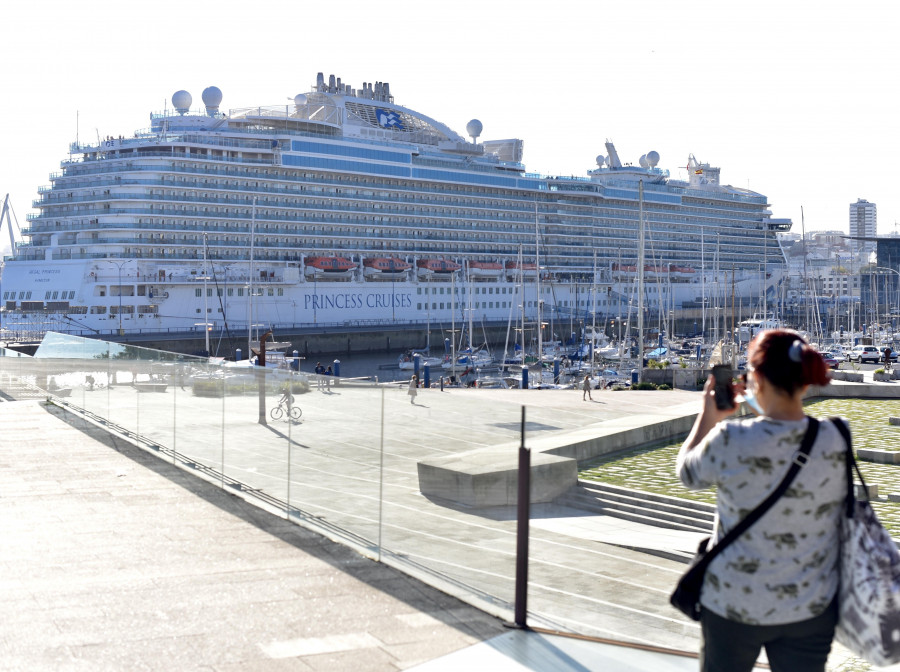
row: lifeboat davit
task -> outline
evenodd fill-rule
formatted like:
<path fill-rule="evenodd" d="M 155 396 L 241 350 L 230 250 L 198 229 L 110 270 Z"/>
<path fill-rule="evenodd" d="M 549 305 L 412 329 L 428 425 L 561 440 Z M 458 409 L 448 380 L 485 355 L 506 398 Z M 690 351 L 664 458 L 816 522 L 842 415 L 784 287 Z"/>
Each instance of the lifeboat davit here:
<path fill-rule="evenodd" d="M 500 276 L 503 272 L 504 268 L 502 264 L 497 262 L 467 261 L 467 267 L 469 276 L 475 278 L 495 278 Z"/>
<path fill-rule="evenodd" d="M 460 269 L 461 265 L 452 261 L 444 259 L 421 259 L 416 262 L 418 269 L 418 274 L 423 277 L 428 276 L 448 277 L 454 272 Z"/>
<path fill-rule="evenodd" d="M 318 256 L 314 257 L 307 257 L 304 262 L 305 272 L 307 276 L 328 277 L 349 277 L 357 267 L 357 264 L 351 260 L 342 257 L 332 256 Z"/>
<path fill-rule="evenodd" d="M 395 278 L 403 276 L 407 270 L 411 268 L 411 264 L 401 259 L 386 257 L 381 257 L 377 258 L 368 258 L 363 260 L 363 268 L 364 276 L 368 278 Z"/>
<path fill-rule="evenodd" d="M 522 277 L 527 278 L 531 278 L 535 277 L 537 270 L 536 264 L 532 263 L 522 263 L 521 266 L 515 261 L 507 261 L 505 267 L 510 278 L 514 279 L 518 278 L 521 270 Z"/>

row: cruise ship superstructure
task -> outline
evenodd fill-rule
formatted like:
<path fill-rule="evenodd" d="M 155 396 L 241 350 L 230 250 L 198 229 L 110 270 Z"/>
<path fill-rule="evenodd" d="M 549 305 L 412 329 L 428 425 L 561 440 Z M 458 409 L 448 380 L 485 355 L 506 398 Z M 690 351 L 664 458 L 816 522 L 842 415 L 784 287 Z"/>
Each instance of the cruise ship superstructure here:
<path fill-rule="evenodd" d="M 672 179 L 651 150 L 634 165 L 622 163 L 611 141 L 585 177 L 548 176 L 525 172 L 522 140 L 479 141 L 483 125 L 475 119 L 467 123 L 468 140 L 436 120 L 395 103 L 389 83 L 365 83 L 358 89 L 320 73 L 312 90 L 283 105 L 218 111 L 223 95 L 215 86 L 203 91 L 204 111 L 191 111 L 191 95 L 181 90 L 172 97 L 173 110 L 152 114 L 150 128 L 132 135 L 71 144 L 69 158 L 42 189 L 24 235 L 28 238 L 6 262 L 2 278 L 2 327 L 12 332 L 49 330 L 78 333 L 192 331 L 205 328 L 245 330 L 253 324 L 279 328 L 352 324 L 385 325 L 535 319 L 540 305 L 545 319 L 624 315 L 638 305 L 636 277 L 643 273 L 644 305 L 649 313 L 736 300 L 752 306 L 779 284 L 786 264 L 774 232 L 790 228 L 790 221 L 773 218 L 765 196 L 719 182 L 719 169 L 689 157 L 687 181 Z M 643 257 L 638 254 L 639 226 L 645 227 Z"/>

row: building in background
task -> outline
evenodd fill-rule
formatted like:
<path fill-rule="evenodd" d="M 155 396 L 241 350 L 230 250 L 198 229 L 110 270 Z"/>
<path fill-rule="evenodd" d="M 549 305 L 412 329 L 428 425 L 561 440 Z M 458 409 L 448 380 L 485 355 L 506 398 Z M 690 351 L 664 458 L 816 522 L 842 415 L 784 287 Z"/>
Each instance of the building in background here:
<path fill-rule="evenodd" d="M 858 199 L 856 203 L 850 204 L 849 209 L 849 234 L 851 239 L 855 239 L 855 246 L 857 251 L 866 256 L 870 255 L 876 251 L 876 244 L 874 240 L 863 240 L 867 238 L 873 239 L 877 234 L 877 211 L 876 204 L 871 203 L 864 199 Z"/>

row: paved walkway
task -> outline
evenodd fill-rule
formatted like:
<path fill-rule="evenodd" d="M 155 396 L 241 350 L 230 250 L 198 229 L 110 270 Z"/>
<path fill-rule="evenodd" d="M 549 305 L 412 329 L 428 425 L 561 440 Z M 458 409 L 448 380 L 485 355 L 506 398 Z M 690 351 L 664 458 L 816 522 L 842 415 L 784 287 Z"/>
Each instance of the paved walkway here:
<path fill-rule="evenodd" d="M 5 468 L 0 474 L 0 530 L 9 550 L 0 561 L 5 596 L 0 654 L 11 669 L 261 669 L 337 670 L 456 669 L 503 654 L 504 665 L 491 663 L 497 670 L 692 669 L 666 656 L 644 666 L 636 653 L 624 657 L 637 667 L 626 667 L 620 650 L 580 644 L 576 653 L 570 640 L 504 630 L 500 621 L 418 581 L 261 510 L 62 411 L 36 402 L 0 403 L 0 442 Z M 421 432 L 440 452 L 465 450 L 515 437 L 518 428 L 517 395 L 525 395 L 531 432 L 575 431 L 654 416 L 672 417 L 673 405 L 689 405 L 696 393 L 603 393 L 598 403 L 582 402 L 575 392 L 477 391 L 421 394 L 415 409 L 397 389 L 384 405 L 393 423 L 386 431 L 385 534 L 400 558 L 452 572 L 463 566 L 472 571 L 461 582 L 482 581 L 488 595 L 511 595 L 514 520 L 507 509 L 467 511 L 427 501 L 416 493 L 414 463 L 419 458 L 402 439 L 411 431 Z M 660 531 L 550 505 L 533 506 L 530 609 L 553 616 L 532 622 L 676 648 L 696 649 L 698 628 L 670 609 L 666 598 L 683 565 L 614 545 L 627 536 L 633 547 L 687 543 L 688 539 L 664 539 Z M 303 395 L 304 422 L 279 441 L 296 445 L 292 479 L 305 469 L 303 488 L 290 501 L 329 520 L 346 521 L 379 491 L 370 476 L 379 452 L 367 457 L 372 439 L 342 425 L 369 419 L 349 388 L 332 394 Z M 226 456 L 229 471 L 251 476 L 235 448 L 260 431 L 251 422 L 210 449 L 211 461 Z M 473 401 L 503 410 L 478 418 L 479 434 L 469 420 Z M 327 449 L 291 437 L 294 431 L 331 439 Z M 357 515 L 360 533 L 371 539 L 375 524 Z M 274 452 L 255 452 L 254 460 L 283 458 Z M 176 423 L 206 420 L 179 412 Z M 281 467 L 264 478 L 273 482 Z"/>

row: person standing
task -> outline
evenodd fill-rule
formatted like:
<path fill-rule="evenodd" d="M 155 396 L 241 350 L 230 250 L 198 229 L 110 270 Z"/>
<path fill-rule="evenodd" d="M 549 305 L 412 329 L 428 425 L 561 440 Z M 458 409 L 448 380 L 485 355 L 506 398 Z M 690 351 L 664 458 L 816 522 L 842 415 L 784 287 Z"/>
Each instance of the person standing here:
<path fill-rule="evenodd" d="M 409 381 L 408 390 L 408 394 L 410 398 L 410 403 L 415 405 L 415 399 L 417 394 L 418 380 L 416 375 L 413 375 Z"/>
<path fill-rule="evenodd" d="M 748 672 L 752 669 L 763 646 L 772 670 L 779 672 L 824 672 L 837 620 L 837 604 L 840 519 L 847 497 L 845 443 L 833 422 L 819 421 L 812 447 L 790 487 L 759 520 L 711 561 L 700 593 L 701 633 L 700 669 L 704 672 Z M 717 523 L 712 543 L 722 538 L 779 486 L 795 459 L 812 420 L 804 414 L 803 397 L 808 385 L 828 385 L 828 369 L 822 357 L 794 330 L 774 329 L 759 333 L 749 345 L 746 385 L 736 384 L 734 390 L 758 416 L 747 419 L 728 419 L 738 408 L 717 409 L 712 375 L 704 386 L 702 408 L 677 458 L 676 473 L 687 489 L 716 488 Z"/>
<path fill-rule="evenodd" d="M 587 399 L 592 401 L 591 392 L 591 384 L 589 375 L 585 375 L 582 385 L 583 393 L 583 401 L 587 396 Z"/>
<path fill-rule="evenodd" d="M 317 388 L 322 389 L 323 385 L 323 381 L 322 377 L 325 373 L 325 369 L 322 365 L 321 362 L 317 362 L 316 366 L 314 370 L 315 374 L 316 374 Z"/>
<path fill-rule="evenodd" d="M 891 362 L 892 350 L 889 346 L 884 349 L 884 368 L 887 372 L 891 370 Z"/>

